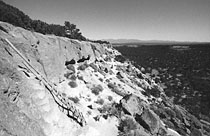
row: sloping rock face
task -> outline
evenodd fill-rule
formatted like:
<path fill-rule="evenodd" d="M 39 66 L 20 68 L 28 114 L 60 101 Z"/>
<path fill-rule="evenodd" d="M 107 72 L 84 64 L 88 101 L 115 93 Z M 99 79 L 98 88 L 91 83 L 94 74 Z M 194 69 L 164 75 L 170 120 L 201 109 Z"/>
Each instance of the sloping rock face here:
<path fill-rule="evenodd" d="M 17 28 L 8 24 L 4 23 L 1 23 L 2 27 L 9 31 L 9 34 L 2 34 L 2 38 L 8 38 L 12 43 L 16 45 L 17 49 L 19 49 L 30 61 L 32 65 L 37 66 L 36 68 L 46 76 L 48 77 L 48 79 L 54 82 L 58 82 L 61 74 L 62 76 L 66 65 L 73 61 L 76 63 L 78 62 L 82 62 L 82 59 L 86 58 L 91 62 L 93 62 L 96 58 L 100 56 L 100 54 L 104 54 L 104 50 L 102 46 L 96 44 L 85 42 L 81 42 L 74 40 L 72 40 L 65 38 L 58 37 L 50 35 L 46 36 L 38 33 L 32 33 L 21 28 Z M 38 67 L 36 63 L 38 63 L 39 67 Z"/>
<path fill-rule="evenodd" d="M 113 136 L 117 135 L 130 136 L 181 136 L 179 135 L 193 136 L 200 135 L 205 136 L 209 136 L 209 123 L 203 120 L 201 121 L 181 107 L 172 103 L 165 95 L 163 89 L 156 83 L 136 68 L 128 61 L 116 50 L 109 45 L 104 45 L 88 42 L 84 42 L 51 35 L 44 35 L 19 28 L 0 21 L 0 106 L 0 135 L 7 136 L 41 135 L 52 136 Z M 26 63 L 8 43 L 4 39 L 8 39 L 27 60 Z M 28 66 L 28 62 L 39 74 L 39 76 Z M 46 79 L 50 86 L 46 85 L 46 81 L 40 79 Z"/>
<path fill-rule="evenodd" d="M 123 109 L 124 110 L 126 114 L 127 113 L 131 115 L 135 118 L 136 122 L 138 123 L 147 130 L 153 134 L 157 134 L 159 129 L 160 129 L 160 120 L 158 116 L 151 110 L 146 106 L 146 103 L 138 97 L 134 95 L 129 95 L 125 97 L 121 100 L 121 104 Z"/>

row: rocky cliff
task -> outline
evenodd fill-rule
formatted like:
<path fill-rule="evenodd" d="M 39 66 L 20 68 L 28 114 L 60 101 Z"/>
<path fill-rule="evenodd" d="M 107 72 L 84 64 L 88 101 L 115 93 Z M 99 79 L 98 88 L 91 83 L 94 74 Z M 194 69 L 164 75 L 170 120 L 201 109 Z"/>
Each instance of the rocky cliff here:
<path fill-rule="evenodd" d="M 0 112 L 0 135 L 7 136 L 31 136 L 29 135 L 40 136 L 44 135 L 51 136 L 112 136 L 116 135 L 129 136 L 195 136 L 210 135 L 209 130 L 210 126 L 208 122 L 196 118 L 180 106 L 174 104 L 165 96 L 164 91 L 159 85 L 136 68 L 117 51 L 111 45 L 99 44 L 88 42 L 83 42 L 53 35 L 44 35 L 13 26 L 4 22 L 0 22 Z M 17 51 L 8 43 L 5 39 L 8 39 L 14 46 Z M 23 59 L 20 54 L 27 59 Z"/>

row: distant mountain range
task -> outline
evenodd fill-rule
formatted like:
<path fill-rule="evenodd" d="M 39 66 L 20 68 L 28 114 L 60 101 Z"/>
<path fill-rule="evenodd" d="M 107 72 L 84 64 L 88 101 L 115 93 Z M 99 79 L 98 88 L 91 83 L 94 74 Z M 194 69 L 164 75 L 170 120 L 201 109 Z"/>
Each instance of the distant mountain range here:
<path fill-rule="evenodd" d="M 155 43 L 160 42 L 166 42 L 166 41 L 152 40 L 147 40 L 149 41 L 145 40 L 133 39 L 102 39 L 108 41 L 111 43 L 142 43 L 155 42 Z M 167 42 L 169 42 L 168 40 Z"/>
<path fill-rule="evenodd" d="M 134 44 L 142 44 L 140 43 L 145 44 L 167 44 L 178 43 L 183 44 L 181 43 L 186 43 L 190 44 L 195 43 L 205 43 L 203 42 L 199 42 L 183 41 L 174 41 L 158 40 L 147 40 L 131 39 L 104 39 L 102 40 L 107 41 L 113 44 L 129 44 L 127 43 Z"/>

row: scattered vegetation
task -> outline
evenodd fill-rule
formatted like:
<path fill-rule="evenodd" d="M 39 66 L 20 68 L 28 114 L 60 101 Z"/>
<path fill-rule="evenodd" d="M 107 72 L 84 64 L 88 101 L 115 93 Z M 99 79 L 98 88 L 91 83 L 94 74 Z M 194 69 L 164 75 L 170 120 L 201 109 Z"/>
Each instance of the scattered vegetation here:
<path fill-rule="evenodd" d="M 62 96 L 65 97 L 66 97 L 66 93 L 62 93 Z"/>
<path fill-rule="evenodd" d="M 102 82 L 103 82 L 103 79 L 101 78 L 98 79 Z"/>
<path fill-rule="evenodd" d="M 83 36 L 82 37 L 82 32 L 81 34 L 80 29 L 76 28 L 76 25 L 75 24 L 71 24 L 69 21 L 65 21 L 64 25 L 65 23 L 65 36 L 72 39 L 76 39 L 84 41 L 87 39 Z"/>
<path fill-rule="evenodd" d="M 125 117 L 122 121 L 121 119 L 118 129 L 122 132 L 131 132 L 129 131 L 133 130 L 137 129 L 137 126 L 133 118 L 126 116 Z"/>
<path fill-rule="evenodd" d="M 113 88 L 115 89 L 112 89 L 112 91 L 119 95 L 123 97 L 127 95 L 127 94 L 121 91 L 117 88 Z"/>
<path fill-rule="evenodd" d="M 108 55 L 103 59 L 107 62 L 111 62 L 111 57 L 112 56 Z"/>
<path fill-rule="evenodd" d="M 109 72 L 110 75 L 113 75 L 114 74 L 113 70 L 110 69 Z"/>
<path fill-rule="evenodd" d="M 103 44 L 111 44 L 107 41 L 99 40 L 94 40 L 96 41 L 91 41 L 91 42 Z"/>
<path fill-rule="evenodd" d="M 112 96 L 108 96 L 108 100 L 111 101 L 113 100 L 113 97 Z"/>
<path fill-rule="evenodd" d="M 91 98 L 87 98 L 87 99 L 90 103 L 91 99 Z"/>
<path fill-rule="evenodd" d="M 143 75 L 141 74 L 143 73 L 138 73 L 137 76 L 139 79 L 144 79 Z"/>
<path fill-rule="evenodd" d="M 105 68 L 104 71 L 106 73 L 108 73 L 109 72 L 107 68 Z"/>
<path fill-rule="evenodd" d="M 95 100 L 95 103 L 102 105 L 104 104 L 104 100 L 101 98 L 99 98 L 99 100 L 98 98 L 96 102 Z"/>
<path fill-rule="evenodd" d="M 76 74 L 74 74 L 70 76 L 70 80 L 74 81 L 78 78 L 74 75 Z"/>
<path fill-rule="evenodd" d="M 145 89 L 144 95 L 149 96 L 151 95 L 155 97 L 160 97 L 160 92 L 156 86 L 152 87 L 154 88 L 149 89 Z"/>
<path fill-rule="evenodd" d="M 87 114 L 90 115 L 93 113 L 89 110 L 88 112 L 87 110 Z"/>
<path fill-rule="evenodd" d="M 89 64 L 85 63 L 81 65 L 76 69 L 81 70 L 82 70 L 82 71 L 86 69 L 88 66 L 88 65 Z"/>
<path fill-rule="evenodd" d="M 68 79 L 70 79 L 71 73 L 68 72 L 64 74 L 64 78 L 65 77 Z"/>
<path fill-rule="evenodd" d="M 115 55 L 115 60 L 120 62 L 123 63 L 127 60 L 126 59 L 125 57 L 121 55 L 117 55 L 116 57 Z"/>
<path fill-rule="evenodd" d="M 104 80 L 108 83 L 111 81 L 108 79 Z"/>
<path fill-rule="evenodd" d="M 75 68 L 72 64 L 68 64 L 67 66 L 66 64 L 67 69 L 74 73 L 76 72 Z"/>
<path fill-rule="evenodd" d="M 79 75 L 81 76 L 78 76 L 78 79 L 84 81 L 84 80 L 83 76 Z"/>
<path fill-rule="evenodd" d="M 68 72 L 65 74 L 64 73 L 64 77 L 65 77 L 70 80 L 75 81 L 76 81 L 77 78 L 75 74 Z"/>
<path fill-rule="evenodd" d="M 76 88 L 77 87 L 77 83 L 75 81 L 71 81 L 67 84 L 72 88 Z"/>
<path fill-rule="evenodd" d="M 114 116 L 119 117 L 120 116 L 120 112 L 119 107 L 117 103 L 114 102 L 109 104 L 105 104 L 100 108 L 98 108 L 99 112 L 103 114 L 106 114 L 110 116 Z"/>
<path fill-rule="evenodd" d="M 108 83 L 108 87 L 111 89 L 113 89 L 117 87 L 117 86 L 112 83 Z"/>
<path fill-rule="evenodd" d="M 91 88 L 93 94 L 98 95 L 99 95 L 99 93 L 103 91 L 103 87 L 100 85 L 96 85 L 98 86 L 93 86 L 95 87 Z"/>
<path fill-rule="evenodd" d="M 127 94 L 125 93 L 122 91 L 120 91 L 116 85 L 112 83 L 108 83 L 108 86 L 111 90 L 112 91 L 117 94 L 121 96 L 125 96 Z"/>
<path fill-rule="evenodd" d="M 79 102 L 79 98 L 77 97 L 68 97 L 68 99 L 69 99 L 75 103 L 78 103 Z"/>

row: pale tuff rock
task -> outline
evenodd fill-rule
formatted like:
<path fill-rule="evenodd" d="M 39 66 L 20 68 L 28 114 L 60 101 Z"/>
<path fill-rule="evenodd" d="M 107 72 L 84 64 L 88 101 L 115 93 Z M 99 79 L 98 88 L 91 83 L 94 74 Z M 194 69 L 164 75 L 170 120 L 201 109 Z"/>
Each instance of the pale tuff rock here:
<path fill-rule="evenodd" d="M 104 45 L 88 42 L 83 42 L 53 35 L 44 35 L 19 28 L 0 21 L 0 25 L 9 33 L 4 32 L 0 30 L 0 90 L 0 112 L 0 130 L 0 135 L 26 135 L 71 136 L 112 136 L 116 135 L 131 136 L 164 136 L 171 135 L 173 136 L 186 135 L 186 136 L 200 134 L 204 132 L 203 126 L 198 119 L 179 106 L 177 106 L 170 102 L 165 95 L 163 89 L 149 77 L 142 73 L 142 71 L 136 68 L 117 51 L 109 45 Z M 50 87 L 45 84 L 40 78 L 33 74 L 27 66 L 14 50 L 5 42 L 5 38 L 9 39 L 14 45 L 26 58 L 29 63 L 50 83 Z M 158 74 L 157 71 L 152 70 L 154 74 Z"/>

